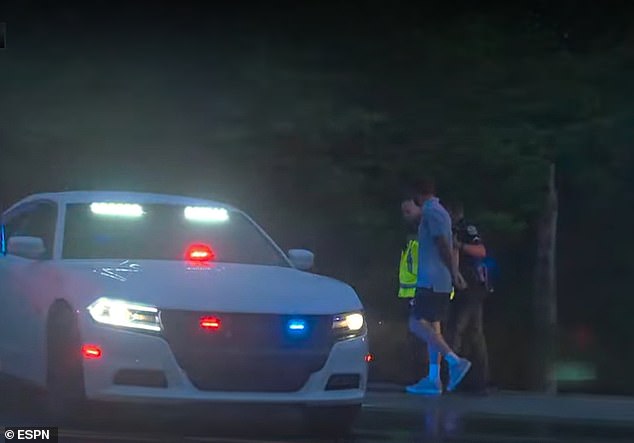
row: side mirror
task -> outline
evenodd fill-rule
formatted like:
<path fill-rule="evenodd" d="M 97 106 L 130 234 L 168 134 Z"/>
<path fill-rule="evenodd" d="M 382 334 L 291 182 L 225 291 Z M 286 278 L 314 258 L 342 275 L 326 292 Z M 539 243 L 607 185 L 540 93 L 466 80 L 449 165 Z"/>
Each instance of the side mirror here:
<path fill-rule="evenodd" d="M 9 254 L 36 260 L 42 258 L 46 252 L 46 248 L 42 239 L 38 237 L 17 236 L 9 238 L 7 246 L 7 253 Z"/>
<path fill-rule="evenodd" d="M 314 263 L 314 255 L 311 251 L 300 249 L 292 249 L 288 251 L 288 255 L 291 262 L 296 268 L 300 270 L 307 271 L 313 267 Z"/>

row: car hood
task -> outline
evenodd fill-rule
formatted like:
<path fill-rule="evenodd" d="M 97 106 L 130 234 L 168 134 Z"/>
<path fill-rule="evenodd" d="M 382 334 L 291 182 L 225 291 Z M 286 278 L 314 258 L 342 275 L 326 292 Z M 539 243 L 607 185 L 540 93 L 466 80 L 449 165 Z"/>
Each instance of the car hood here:
<path fill-rule="evenodd" d="M 360 310 L 362 305 L 356 293 L 349 285 L 334 279 L 289 268 L 255 265 L 215 263 L 204 265 L 193 265 L 186 262 L 166 261 L 143 261 L 71 261 L 66 263 L 72 273 L 83 275 L 82 281 L 91 283 L 90 297 L 94 298 L 104 296 L 153 305 L 163 309 L 178 309 L 221 312 L 301 314 L 332 314 Z"/>

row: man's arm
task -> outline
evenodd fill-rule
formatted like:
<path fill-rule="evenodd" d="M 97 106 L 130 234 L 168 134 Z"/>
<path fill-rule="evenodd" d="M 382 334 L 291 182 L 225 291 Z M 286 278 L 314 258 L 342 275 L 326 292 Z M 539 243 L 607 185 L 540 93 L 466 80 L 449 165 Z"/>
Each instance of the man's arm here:
<path fill-rule="evenodd" d="M 441 259 L 443 263 L 447 268 L 450 272 L 453 278 L 458 272 L 457 260 L 455 260 L 455 255 L 451 249 L 449 245 L 445 236 L 436 236 L 434 240 L 438 249 Z"/>
<path fill-rule="evenodd" d="M 450 237 L 452 234 L 451 227 L 451 223 L 448 217 L 444 217 L 437 211 L 431 210 L 422 216 L 427 219 L 427 223 L 430 233 L 439 252 L 440 257 L 443 263 L 450 272 L 453 278 L 457 273 L 458 269 L 457 264 L 457 260 L 455 260 L 455 251 L 452 250 L 450 243 Z"/>
<path fill-rule="evenodd" d="M 450 272 L 451 278 L 456 290 L 463 290 L 467 288 L 467 284 L 464 278 L 459 271 L 459 261 L 457 258 L 457 252 L 450 247 L 445 236 L 436 236 L 434 240 L 438 248 L 441 259 Z"/>

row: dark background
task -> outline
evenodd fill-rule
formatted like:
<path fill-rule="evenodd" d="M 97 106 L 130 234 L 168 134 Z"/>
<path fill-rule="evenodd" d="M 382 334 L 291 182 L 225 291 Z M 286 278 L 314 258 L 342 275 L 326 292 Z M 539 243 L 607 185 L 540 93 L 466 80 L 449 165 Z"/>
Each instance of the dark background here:
<path fill-rule="evenodd" d="M 356 287 L 371 316 L 372 346 L 377 358 L 372 377 L 391 380 L 400 378 L 405 326 L 396 294 L 398 260 L 404 236 L 399 211 L 399 189 L 404 179 L 425 173 L 437 176 L 441 198 L 462 197 L 471 219 L 477 222 L 501 268 L 500 288 L 487 305 L 486 328 L 491 350 L 494 380 L 503 388 L 521 389 L 529 387 L 528 367 L 531 361 L 533 267 L 536 251 L 534 225 L 543 205 L 549 163 L 556 162 L 560 204 L 557 254 L 561 361 L 586 361 L 596 366 L 598 380 L 568 388 L 598 392 L 634 394 L 632 263 L 634 92 L 634 16 L 624 2 L 533 1 L 497 3 L 434 1 L 415 6 L 403 1 L 342 2 L 338 7 L 274 1 L 263 5 L 203 6 L 199 3 L 110 2 L 94 1 L 82 6 L 52 2 L 21 1 L 1 4 L 0 20 L 7 23 L 7 48 L 0 52 L 0 202 L 3 207 L 32 192 L 80 189 L 155 191 L 216 198 L 233 203 L 253 215 L 283 247 L 307 247 L 317 252 L 317 272 L 343 279 Z"/>

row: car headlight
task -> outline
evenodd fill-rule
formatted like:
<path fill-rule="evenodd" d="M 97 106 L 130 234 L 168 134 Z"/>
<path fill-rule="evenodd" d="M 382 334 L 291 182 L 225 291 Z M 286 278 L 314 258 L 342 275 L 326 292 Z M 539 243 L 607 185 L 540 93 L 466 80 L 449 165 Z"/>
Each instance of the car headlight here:
<path fill-rule="evenodd" d="M 366 326 L 363 314 L 360 312 L 354 312 L 334 316 L 332 328 L 337 338 L 344 339 L 356 337 L 364 334 L 366 330 Z"/>
<path fill-rule="evenodd" d="M 161 331 L 161 327 L 158 308 L 157 307 L 142 305 L 122 300 L 109 299 L 104 297 L 97 300 L 87 308 L 91 316 L 96 322 L 109 325 L 157 332 Z"/>

